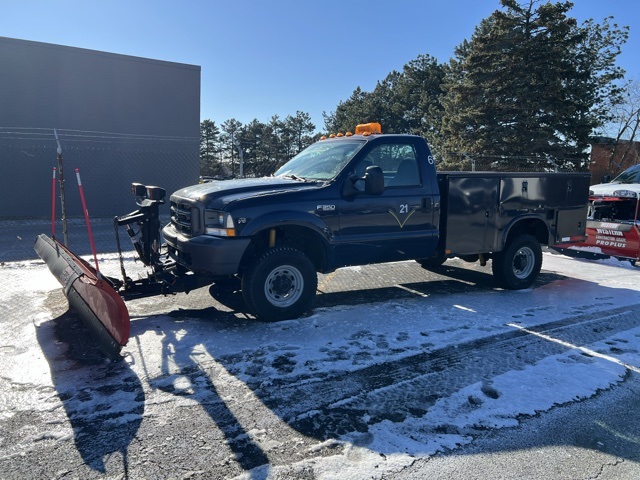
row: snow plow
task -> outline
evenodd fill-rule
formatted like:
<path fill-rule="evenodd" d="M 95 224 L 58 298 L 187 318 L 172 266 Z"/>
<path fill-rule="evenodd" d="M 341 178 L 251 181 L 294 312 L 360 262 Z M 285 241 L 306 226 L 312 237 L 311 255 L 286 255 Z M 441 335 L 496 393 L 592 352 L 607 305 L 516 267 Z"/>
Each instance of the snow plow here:
<path fill-rule="evenodd" d="M 96 257 L 95 267 L 72 252 L 55 238 L 52 232 L 53 239 L 42 233 L 36 237 L 34 249 L 61 285 L 71 307 L 80 317 L 87 326 L 102 352 L 112 360 L 119 360 L 121 348 L 127 343 L 130 332 L 130 320 L 125 301 L 149 296 L 174 294 L 180 292 L 187 292 L 212 283 L 212 279 L 204 275 L 194 275 L 179 266 L 160 251 L 160 234 L 159 206 L 164 203 L 165 192 L 162 188 L 134 183 L 131 191 L 137 198 L 136 202 L 138 209 L 126 215 L 114 219 L 118 252 L 122 279 L 101 275 Z M 134 246 L 137 256 L 148 269 L 145 277 L 133 280 L 126 275 L 118 231 L 121 227 L 125 228 Z"/>
<path fill-rule="evenodd" d="M 86 261 L 70 252 L 63 244 L 41 233 L 36 239 L 35 248 L 38 255 L 45 261 L 51 272 L 62 285 L 70 307 L 77 312 L 91 331 L 101 350 L 109 357 L 113 359 L 117 358 L 121 347 L 125 345 L 129 337 L 130 324 L 129 314 L 123 300 L 114 288 L 114 284 L 108 279 L 102 276 Z"/>
<path fill-rule="evenodd" d="M 630 190 L 616 191 L 616 195 L 590 195 L 586 232 L 587 238 L 586 242 L 558 244 L 552 249 L 568 256 L 596 260 L 600 259 L 613 258 L 620 260 L 627 260 L 635 266 L 640 257 L 640 223 L 639 216 L 640 199 L 636 193 Z"/>

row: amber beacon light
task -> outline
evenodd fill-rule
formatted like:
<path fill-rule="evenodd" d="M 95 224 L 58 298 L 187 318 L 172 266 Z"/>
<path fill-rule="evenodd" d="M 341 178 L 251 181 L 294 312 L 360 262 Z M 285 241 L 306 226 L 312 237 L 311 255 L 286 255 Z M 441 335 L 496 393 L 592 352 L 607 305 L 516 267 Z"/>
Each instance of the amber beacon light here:
<path fill-rule="evenodd" d="M 382 134 L 381 124 L 376 122 L 371 123 L 357 125 L 355 131 L 356 135 L 360 134 L 364 135 L 377 134 Z"/>

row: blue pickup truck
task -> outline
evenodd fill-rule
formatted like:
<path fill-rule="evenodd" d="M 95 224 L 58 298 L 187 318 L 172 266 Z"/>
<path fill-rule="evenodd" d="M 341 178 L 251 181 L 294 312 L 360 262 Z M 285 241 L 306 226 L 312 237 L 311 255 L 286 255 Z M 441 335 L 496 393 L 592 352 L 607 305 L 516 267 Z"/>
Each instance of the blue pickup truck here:
<path fill-rule="evenodd" d="M 355 133 L 324 138 L 298 154 L 270 177 L 217 181 L 187 187 L 170 195 L 171 222 L 162 229 L 168 255 L 181 268 L 193 274 L 209 276 L 221 284 L 231 278 L 239 280 L 246 305 L 259 317 L 270 320 L 294 318 L 309 310 L 317 289 L 317 272 L 325 273 L 347 266 L 408 260 L 416 260 L 426 269 L 439 268 L 447 258 L 458 257 L 486 265 L 489 260 L 498 286 L 509 289 L 530 288 L 542 266 L 541 246 L 585 239 L 590 174 L 568 173 L 436 172 L 435 162 L 424 137 L 381 133 L 379 124 L 359 125 Z"/>

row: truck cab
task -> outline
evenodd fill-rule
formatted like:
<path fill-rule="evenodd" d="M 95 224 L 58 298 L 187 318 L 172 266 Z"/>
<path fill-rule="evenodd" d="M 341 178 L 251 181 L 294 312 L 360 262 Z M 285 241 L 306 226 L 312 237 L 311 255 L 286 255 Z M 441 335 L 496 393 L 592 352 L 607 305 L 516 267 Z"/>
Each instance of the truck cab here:
<path fill-rule="evenodd" d="M 299 249 L 313 244 L 313 252 L 309 252 L 317 271 L 326 273 L 345 266 L 410 259 L 431 256 L 438 241 L 439 206 L 440 200 L 433 158 L 423 137 L 408 135 L 381 135 L 367 131 L 324 139 L 309 147 L 267 178 L 212 182 L 179 190 L 171 196 L 171 222 L 162 232 L 177 260 L 190 270 L 201 270 L 217 275 L 236 274 L 240 264 L 247 264 L 251 250 L 283 242 L 296 244 Z M 226 248 L 225 255 L 213 255 L 222 240 Z"/>

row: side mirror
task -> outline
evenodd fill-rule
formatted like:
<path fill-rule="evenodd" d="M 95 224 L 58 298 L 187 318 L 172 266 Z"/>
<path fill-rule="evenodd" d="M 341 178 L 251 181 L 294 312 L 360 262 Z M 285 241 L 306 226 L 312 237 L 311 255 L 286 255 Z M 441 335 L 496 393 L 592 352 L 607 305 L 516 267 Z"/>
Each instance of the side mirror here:
<path fill-rule="evenodd" d="M 365 187 L 365 194 L 370 195 L 381 195 L 384 191 L 384 175 L 382 169 L 378 166 L 368 166 L 364 177 Z"/>
<path fill-rule="evenodd" d="M 611 175 L 603 175 L 601 179 L 601 183 L 610 183 L 611 181 Z"/>

